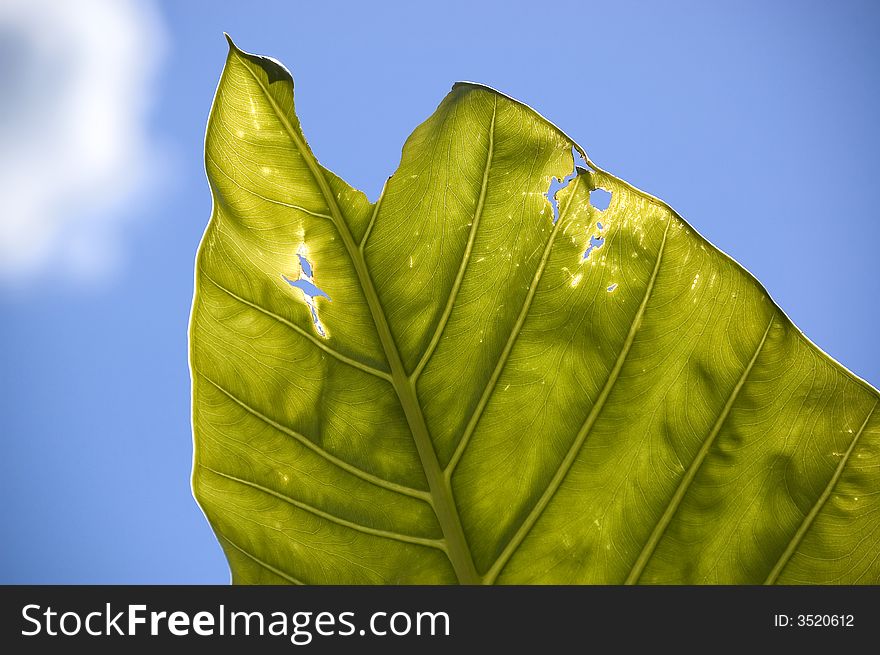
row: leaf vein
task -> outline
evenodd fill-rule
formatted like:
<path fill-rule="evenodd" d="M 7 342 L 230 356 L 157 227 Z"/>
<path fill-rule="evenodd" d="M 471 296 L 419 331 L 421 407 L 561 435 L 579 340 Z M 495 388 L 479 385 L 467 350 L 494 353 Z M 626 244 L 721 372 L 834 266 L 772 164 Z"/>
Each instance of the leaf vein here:
<path fill-rule="evenodd" d="M 744 386 L 765 344 L 775 317 L 772 317 L 751 357 L 740 377 L 730 394 L 712 428 L 700 448 L 645 544 L 626 579 L 624 584 L 636 584 L 682 501 L 716 438 L 727 419 L 734 404 L 741 390 Z"/>
<path fill-rule="evenodd" d="M 200 371 L 194 371 L 240 407 L 265 423 L 291 437 L 313 452 L 331 463 L 356 476 L 379 487 L 431 503 L 430 495 L 426 492 L 390 481 L 363 470 L 333 455 L 319 446 L 303 435 L 275 421 L 249 405 L 218 383 Z"/>
<path fill-rule="evenodd" d="M 402 542 L 438 549 L 445 552 L 445 543 L 441 540 L 426 538 L 370 527 L 348 520 L 325 511 L 254 482 L 225 473 L 200 463 L 201 467 L 216 475 L 267 494 L 302 510 L 329 521 L 359 532 Z"/>
<path fill-rule="evenodd" d="M 391 178 L 389 177 L 383 186 L 381 193 L 374 206 L 369 223 L 359 244 L 359 249 L 361 253 L 363 253 L 379 212 L 382 202 L 384 198 L 388 183 Z"/>
<path fill-rule="evenodd" d="M 870 412 L 864 421 L 822 492 L 805 517 L 766 579 L 764 585 L 774 584 L 794 553 L 832 493 L 834 488 L 845 470 L 846 466 L 878 404 L 876 398 Z"/>
<path fill-rule="evenodd" d="M 443 311 L 430 342 L 411 376 L 411 380 L 415 382 L 434 353 L 451 314 L 467 268 L 470 260 L 477 233 L 482 216 L 486 198 L 489 178 L 494 154 L 495 126 L 497 110 L 497 96 L 495 98 L 489 129 L 489 140 L 486 161 L 479 194 L 467 243 L 458 270 Z"/>
<path fill-rule="evenodd" d="M 274 319 L 308 340 L 325 352 L 342 362 L 387 382 L 391 382 L 391 376 L 387 373 L 343 354 L 327 345 L 319 339 L 290 321 L 271 311 L 238 295 L 203 271 L 202 275 L 219 289 L 234 299 Z"/>
<path fill-rule="evenodd" d="M 269 564 L 236 543 L 227 536 L 223 534 L 215 527 L 215 531 L 218 537 L 263 568 L 269 571 L 277 576 L 285 579 L 295 585 L 305 585 L 306 583 Z"/>
<path fill-rule="evenodd" d="M 554 244 L 564 218 L 568 211 L 575 191 L 574 186 L 565 207 L 553 228 L 545 248 L 520 312 L 492 374 L 485 387 L 480 399 L 469 420 L 454 452 L 445 470 L 445 476 L 450 479 L 462 456 L 489 400 L 494 390 L 527 317 Z M 580 181 L 580 174 L 571 182 L 576 186 Z"/>
<path fill-rule="evenodd" d="M 526 537 L 562 483 L 587 438 L 615 384 L 640 327 L 649 300 L 652 294 L 662 261 L 671 220 L 666 226 L 658 252 L 657 258 L 642 301 L 634 317 L 624 343 L 612 369 L 596 401 L 553 477 L 538 501 L 509 541 L 496 560 L 484 576 L 484 583 L 492 584 L 515 551 Z"/>
<path fill-rule="evenodd" d="M 239 189 L 264 201 L 273 204 L 300 211 L 314 217 L 328 220 L 332 220 L 331 216 L 310 210 L 298 205 L 285 202 L 265 196 L 245 186 L 236 180 L 220 166 L 219 162 L 208 153 L 205 158 L 214 163 L 218 171 Z"/>

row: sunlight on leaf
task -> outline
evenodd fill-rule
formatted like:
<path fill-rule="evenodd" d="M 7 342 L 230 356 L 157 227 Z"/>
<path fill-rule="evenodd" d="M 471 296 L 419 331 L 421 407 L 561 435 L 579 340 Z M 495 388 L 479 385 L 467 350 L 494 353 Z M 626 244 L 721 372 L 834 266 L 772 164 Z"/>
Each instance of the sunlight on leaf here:
<path fill-rule="evenodd" d="M 195 448 L 193 489 L 228 557 L 235 583 L 563 583 L 877 583 L 880 579 L 880 418 L 878 392 L 826 356 L 797 330 L 752 276 L 702 238 L 667 205 L 596 167 L 572 140 L 532 109 L 487 87 L 459 83 L 406 141 L 400 164 L 375 204 L 321 165 L 308 146 L 294 108 L 293 80 L 277 61 L 243 53 L 232 43 L 209 120 L 205 159 L 215 206 L 198 255 L 191 335 Z"/>

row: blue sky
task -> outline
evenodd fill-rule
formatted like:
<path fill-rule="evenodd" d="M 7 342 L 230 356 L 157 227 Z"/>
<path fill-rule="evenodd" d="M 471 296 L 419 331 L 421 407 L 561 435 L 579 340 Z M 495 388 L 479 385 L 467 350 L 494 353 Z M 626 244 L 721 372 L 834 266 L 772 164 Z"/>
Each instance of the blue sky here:
<path fill-rule="evenodd" d="M 221 32 L 228 31 L 242 48 L 281 59 L 293 73 L 303 128 L 320 161 L 374 198 L 396 165 L 404 139 L 431 112 L 456 79 L 478 80 L 529 103 L 575 138 L 597 164 L 670 203 L 699 231 L 753 272 L 806 335 L 862 378 L 880 386 L 880 345 L 876 337 L 880 287 L 880 218 L 875 191 L 880 172 L 880 52 L 880 9 L 872 2 L 577 2 L 548 11 L 528 2 L 359 3 L 84 1 L 76 3 L 14 0 L 0 11 L 0 88 L 7 89 L 0 114 L 0 188 L 6 207 L 0 214 L 0 397 L 2 415 L 0 583 L 225 583 L 229 579 L 223 556 L 189 491 L 191 445 L 186 337 L 195 251 L 212 206 L 202 166 L 204 125 L 227 48 Z"/>

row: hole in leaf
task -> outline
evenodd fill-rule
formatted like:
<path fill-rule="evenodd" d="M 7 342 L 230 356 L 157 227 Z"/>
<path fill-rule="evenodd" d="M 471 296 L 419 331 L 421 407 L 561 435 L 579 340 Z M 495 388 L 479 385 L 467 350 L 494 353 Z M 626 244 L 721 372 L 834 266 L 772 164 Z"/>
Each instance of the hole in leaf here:
<path fill-rule="evenodd" d="M 558 202 L 556 198 L 557 192 L 566 187 L 578 174 L 578 168 L 586 170 L 587 164 L 576 148 L 572 147 L 572 155 L 574 163 L 572 171 L 561 180 L 552 176 L 546 195 L 551 205 L 553 213 L 553 223 L 555 224 L 559 218 L 559 211 Z"/>
<path fill-rule="evenodd" d="M 566 187 L 575 174 L 571 174 L 560 180 L 555 177 L 551 178 L 550 184 L 546 194 L 553 211 L 553 221 L 554 225 L 558 221 L 559 215 L 558 201 L 557 201 L 556 196 L 557 192 Z"/>
<path fill-rule="evenodd" d="M 583 255 L 583 260 L 587 259 L 591 253 L 591 252 L 600 248 L 604 245 L 605 241 L 605 237 L 599 237 L 594 235 L 590 237 L 590 240 L 586 249 Z"/>
<path fill-rule="evenodd" d="M 330 300 L 329 296 L 324 291 L 317 287 L 314 283 L 307 279 L 303 279 L 291 280 L 285 277 L 285 280 L 293 287 L 301 289 L 304 294 L 312 298 L 319 297 L 324 297 Z"/>
<path fill-rule="evenodd" d="M 305 256 L 297 252 L 297 255 L 303 274 L 309 278 L 312 278 L 313 274 L 313 270 L 311 264 Z"/>
<path fill-rule="evenodd" d="M 590 204 L 596 209 L 600 211 L 606 210 L 610 204 L 612 194 L 604 189 L 597 188 L 590 191 Z M 600 229 L 602 229 L 600 225 Z"/>
<path fill-rule="evenodd" d="M 297 279 L 292 279 L 282 274 L 282 278 L 292 287 L 299 289 L 302 293 L 303 301 L 309 309 L 314 327 L 319 335 L 326 338 L 327 334 L 318 314 L 317 298 L 325 298 L 331 302 L 329 295 L 315 284 L 313 277 L 313 264 L 305 257 L 305 246 L 301 246 L 297 253 L 300 270 Z"/>

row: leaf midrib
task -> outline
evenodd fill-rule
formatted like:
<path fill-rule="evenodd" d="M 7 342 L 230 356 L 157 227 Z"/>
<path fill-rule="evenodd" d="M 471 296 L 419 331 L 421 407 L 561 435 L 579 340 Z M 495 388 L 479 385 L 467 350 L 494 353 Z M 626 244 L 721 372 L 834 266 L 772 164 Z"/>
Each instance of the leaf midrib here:
<path fill-rule="evenodd" d="M 303 140 L 299 136 L 259 76 L 252 70 L 248 61 L 239 55 L 236 48 L 236 55 L 263 93 L 276 116 L 301 155 L 326 201 L 335 225 L 351 260 L 372 316 L 378 335 L 392 372 L 392 383 L 403 410 L 416 446 L 428 484 L 432 505 L 443 533 L 449 558 L 459 582 L 463 584 L 476 584 L 480 582 L 463 530 L 451 490 L 437 459 L 413 384 L 406 372 L 363 255 L 351 233 L 320 166 Z"/>

